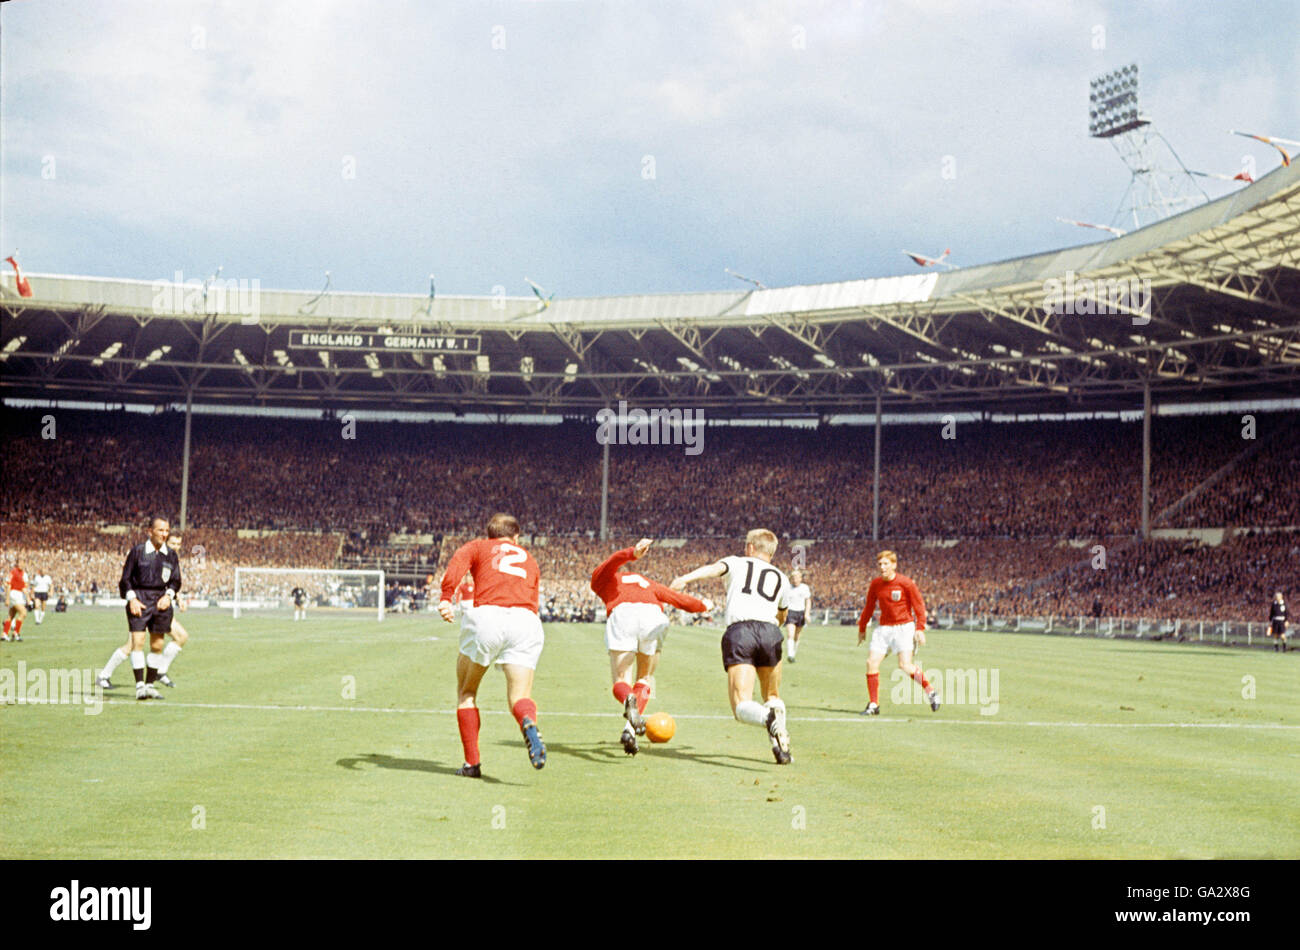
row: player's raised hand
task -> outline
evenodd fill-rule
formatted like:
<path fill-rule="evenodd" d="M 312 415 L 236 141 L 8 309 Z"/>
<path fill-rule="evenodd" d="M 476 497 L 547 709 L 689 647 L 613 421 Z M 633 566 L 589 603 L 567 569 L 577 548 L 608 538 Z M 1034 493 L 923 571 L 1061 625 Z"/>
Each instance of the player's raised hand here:
<path fill-rule="evenodd" d="M 633 555 L 634 559 L 638 559 L 644 556 L 655 541 L 649 538 L 643 538 L 638 541 L 633 550 Z"/>
<path fill-rule="evenodd" d="M 437 607 L 438 612 L 444 621 L 450 623 L 454 621 L 455 617 L 453 605 L 450 601 L 442 600 Z"/>

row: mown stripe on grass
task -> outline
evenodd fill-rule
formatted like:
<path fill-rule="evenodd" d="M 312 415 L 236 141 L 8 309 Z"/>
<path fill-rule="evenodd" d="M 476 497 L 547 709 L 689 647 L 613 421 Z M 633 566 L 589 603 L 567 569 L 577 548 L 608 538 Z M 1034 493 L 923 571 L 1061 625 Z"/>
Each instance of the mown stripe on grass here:
<path fill-rule="evenodd" d="M 881 716 L 868 718 L 860 716 L 840 717 L 790 717 L 788 721 L 806 723 L 855 723 L 867 726 L 883 724 L 922 723 L 933 725 L 1051 728 L 1154 728 L 1300 730 L 1300 724 L 1252 723 L 1160 722 L 1114 723 L 1051 721 L 1025 721 L 982 719 L 909 718 Z M 340 706 L 179 702 L 171 700 L 140 702 L 128 697 L 117 698 L 105 696 L 106 705 L 149 706 L 159 708 L 197 708 L 260 711 L 365 713 L 424 715 L 455 715 L 455 709 L 421 709 L 394 707 Z M 611 712 L 580 712 L 542 709 L 542 716 L 585 718 L 616 719 L 618 714 Z M 732 720 L 732 716 L 717 714 L 690 714 L 674 713 L 674 717 L 686 720 Z M 505 716 L 510 714 L 503 710 L 480 708 L 481 714 Z M 59 705 L 82 705 L 75 696 L 73 702 Z M 39 702 L 28 702 L 24 705 L 43 705 Z"/>

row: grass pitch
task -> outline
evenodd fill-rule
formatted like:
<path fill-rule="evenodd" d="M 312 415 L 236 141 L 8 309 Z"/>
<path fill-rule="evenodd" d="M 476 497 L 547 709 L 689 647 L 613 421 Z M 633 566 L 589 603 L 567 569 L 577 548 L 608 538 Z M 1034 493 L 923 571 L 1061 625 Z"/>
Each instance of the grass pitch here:
<path fill-rule="evenodd" d="M 74 704 L 0 704 L 0 858 L 645 858 L 1055 858 L 1300 857 L 1300 824 L 1293 808 L 1300 771 L 1300 656 L 1179 644 L 968 632 L 935 631 L 919 657 L 929 670 L 984 672 L 984 687 L 933 712 L 892 679 L 893 657 L 882 670 L 882 716 L 869 719 L 856 715 L 865 704 L 865 650 L 850 627 L 807 628 L 796 665 L 783 664 L 794 763 L 778 768 L 762 730 L 734 722 L 728 709 L 717 631 L 675 627 L 668 638 L 651 707 L 676 716 L 676 738 L 629 759 L 618 744 L 622 711 L 611 695 L 602 625 L 550 624 L 535 691 L 549 762 L 534 772 L 505 701 L 502 675 L 490 672 L 480 693 L 484 781 L 455 777 L 462 756 L 453 711 L 457 629 L 435 618 L 391 616 L 384 622 L 316 616 L 304 621 L 192 611 L 184 616 L 192 641 L 171 670 L 179 685 L 163 701 L 135 702 L 128 663 L 120 667 L 98 716 Z M 85 608 L 24 625 L 24 643 L 0 643 L 0 679 L 9 677 L 8 698 L 33 697 L 16 672 L 98 668 L 125 636 L 121 611 Z M 953 671 L 945 685 L 972 682 Z"/>

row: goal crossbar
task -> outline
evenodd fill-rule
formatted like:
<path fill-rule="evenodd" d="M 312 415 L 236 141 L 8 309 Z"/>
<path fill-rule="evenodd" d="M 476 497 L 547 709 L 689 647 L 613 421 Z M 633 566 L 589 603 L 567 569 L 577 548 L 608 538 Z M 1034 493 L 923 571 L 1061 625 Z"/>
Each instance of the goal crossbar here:
<path fill-rule="evenodd" d="M 377 621 L 382 622 L 384 618 L 386 593 L 384 570 L 338 569 L 307 569 L 236 566 L 234 574 L 234 595 L 233 618 L 237 619 L 240 615 L 241 574 L 312 576 L 324 576 L 333 578 L 360 577 L 377 578 Z"/>

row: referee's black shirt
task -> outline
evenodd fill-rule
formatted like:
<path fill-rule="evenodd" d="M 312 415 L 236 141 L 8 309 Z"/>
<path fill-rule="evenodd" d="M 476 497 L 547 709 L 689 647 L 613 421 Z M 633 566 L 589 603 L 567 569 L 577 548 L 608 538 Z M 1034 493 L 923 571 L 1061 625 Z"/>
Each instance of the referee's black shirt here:
<path fill-rule="evenodd" d="M 120 594 L 124 599 L 132 591 L 143 603 L 150 604 L 157 600 L 166 588 L 174 594 L 181 589 L 181 576 L 178 553 L 164 543 L 161 550 L 156 549 L 150 540 L 133 546 L 127 556 L 119 585 Z"/>

